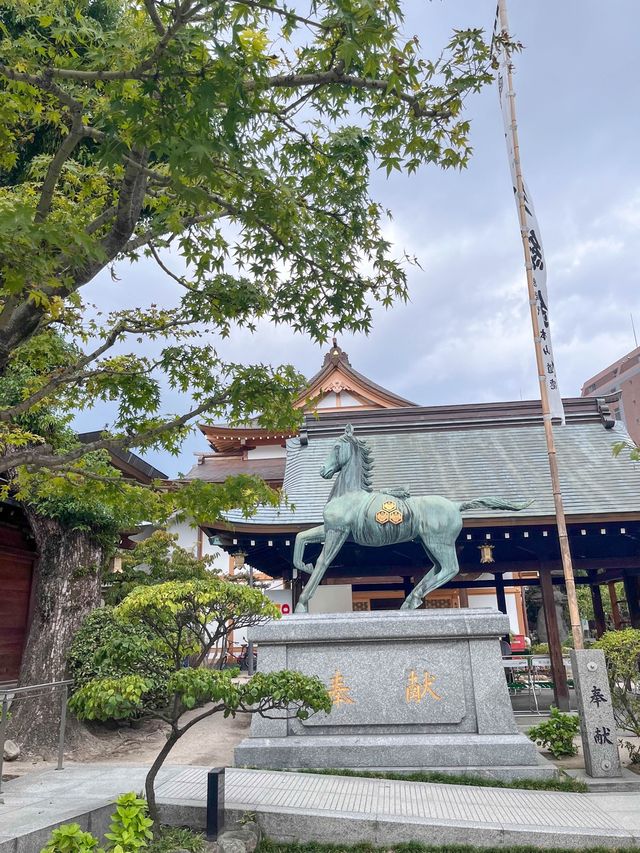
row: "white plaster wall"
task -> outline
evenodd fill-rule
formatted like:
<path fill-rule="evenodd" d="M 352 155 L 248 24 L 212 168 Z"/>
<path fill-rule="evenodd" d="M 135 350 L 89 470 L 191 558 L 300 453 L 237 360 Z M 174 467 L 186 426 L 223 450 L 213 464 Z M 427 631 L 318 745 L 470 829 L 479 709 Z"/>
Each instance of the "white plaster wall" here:
<path fill-rule="evenodd" d="M 363 402 L 345 391 L 341 391 L 341 404 L 343 407 L 352 406 L 362 406 Z"/>
<path fill-rule="evenodd" d="M 282 618 L 285 619 L 293 612 L 292 603 L 292 593 L 291 589 L 283 589 L 281 580 L 276 580 L 273 584 L 273 588 L 264 589 L 263 594 L 281 608 L 284 605 L 288 605 L 289 610 L 289 614 L 283 614 Z M 246 629 L 244 630 L 238 630 L 234 631 L 234 646 L 240 646 L 247 643 Z"/>
<path fill-rule="evenodd" d="M 166 530 L 170 533 L 178 536 L 177 544 L 181 547 L 189 551 L 195 556 L 198 552 L 198 539 L 199 531 L 197 527 L 193 527 L 186 521 L 178 522 L 173 520 L 168 523 Z M 209 556 L 214 558 L 214 567 L 226 573 L 229 567 L 229 561 L 228 554 L 222 549 L 216 546 L 211 546 L 206 535 L 202 535 L 202 556 Z"/>
<path fill-rule="evenodd" d="M 352 599 L 352 586 L 349 584 L 332 585 L 320 585 L 309 602 L 309 613 L 333 613 L 352 612 L 353 608 Z"/>
<path fill-rule="evenodd" d="M 247 451 L 247 459 L 272 458 L 281 458 L 286 456 L 286 448 L 276 444 L 272 445 L 262 445 Z"/>
<path fill-rule="evenodd" d="M 325 396 L 316 403 L 316 408 L 333 408 L 337 407 L 337 400 L 335 392 L 327 392 Z"/>
<path fill-rule="evenodd" d="M 497 599 L 495 593 L 484 593 L 469 595 L 469 608 L 490 608 L 497 609 Z M 505 594 L 507 609 L 507 615 L 509 616 L 511 633 L 517 634 L 521 632 L 518 622 L 518 613 L 516 601 L 516 595 L 507 591 Z"/>

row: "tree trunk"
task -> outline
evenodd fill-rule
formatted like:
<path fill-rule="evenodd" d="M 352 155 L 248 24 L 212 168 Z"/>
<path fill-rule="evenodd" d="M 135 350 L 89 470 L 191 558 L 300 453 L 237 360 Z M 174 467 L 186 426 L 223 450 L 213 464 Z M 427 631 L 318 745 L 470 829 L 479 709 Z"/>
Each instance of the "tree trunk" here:
<path fill-rule="evenodd" d="M 69 529 L 55 519 L 45 518 L 24 507 L 40 554 L 34 572 L 30 622 L 20 670 L 19 687 L 63 680 L 66 676 L 67 655 L 73 638 L 86 615 L 100 604 L 102 564 L 105 558 L 104 547 L 94 539 L 89 531 Z M 47 753 L 57 747 L 62 695 L 59 688 L 40 691 L 12 704 L 10 728 L 13 738 L 27 750 Z M 68 718 L 69 739 L 73 740 L 75 720 Z"/>
<path fill-rule="evenodd" d="M 160 826 L 159 815 L 156 801 L 154 784 L 157 775 L 168 755 L 180 737 L 182 732 L 172 728 L 166 742 L 162 747 L 149 770 L 145 779 L 145 794 L 147 802 L 149 815 L 156 826 Z"/>

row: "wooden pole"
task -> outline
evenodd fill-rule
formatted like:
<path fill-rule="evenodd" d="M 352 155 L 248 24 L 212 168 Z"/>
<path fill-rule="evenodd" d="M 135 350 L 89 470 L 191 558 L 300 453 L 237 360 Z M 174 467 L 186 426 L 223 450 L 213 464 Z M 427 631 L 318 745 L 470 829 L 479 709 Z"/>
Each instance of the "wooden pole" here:
<path fill-rule="evenodd" d="M 550 571 L 543 566 L 540 566 L 539 575 L 550 659 L 554 688 L 555 703 L 560 711 L 569 711 L 569 691 L 562 653 L 556 610 L 552 579 Z"/>
<path fill-rule="evenodd" d="M 614 627 L 616 630 L 620 630 L 622 626 L 622 618 L 617 597 L 616 584 L 614 581 L 608 583 L 608 587 L 612 612 L 612 618 L 614 623 Z"/>
<path fill-rule="evenodd" d="M 496 592 L 497 608 L 500 612 L 506 615 L 507 613 L 507 607 L 505 591 L 505 582 L 502 574 L 494 574 L 495 590 Z"/>
<path fill-rule="evenodd" d="M 588 575 L 590 582 L 590 589 L 594 613 L 596 632 L 597 637 L 600 638 L 606 631 L 606 618 L 602 600 L 601 590 L 597 580 L 597 572 L 589 572 Z"/>
<path fill-rule="evenodd" d="M 629 616 L 631 627 L 636 629 L 640 628 L 640 584 L 637 577 L 629 575 L 626 572 L 623 580 Z"/>
<path fill-rule="evenodd" d="M 556 452 L 542 348 L 533 275 L 533 265 L 528 237 L 525 201 L 524 184 L 521 167 L 511 63 L 507 53 L 507 81 L 510 115 L 510 123 L 513 145 L 520 227 L 525 261 L 531 318 L 542 406 L 544 427 L 561 555 L 567 595 L 573 640 L 575 649 L 584 649 L 582 628 L 577 599 L 568 534 L 560 484 Z M 499 0 L 498 4 L 500 28 L 504 34 L 509 32 L 506 8 L 506 0 Z"/>

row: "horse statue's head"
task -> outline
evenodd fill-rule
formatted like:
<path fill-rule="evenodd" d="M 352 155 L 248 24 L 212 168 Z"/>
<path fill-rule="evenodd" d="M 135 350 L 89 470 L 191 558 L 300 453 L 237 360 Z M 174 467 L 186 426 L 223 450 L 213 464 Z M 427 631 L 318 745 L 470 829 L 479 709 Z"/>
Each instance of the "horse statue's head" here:
<path fill-rule="evenodd" d="M 344 434 L 336 441 L 328 455 L 320 471 L 320 475 L 325 479 L 331 479 L 335 474 L 345 471 L 346 481 L 343 486 L 348 490 L 357 489 L 363 489 L 368 491 L 371 489 L 370 476 L 372 465 L 369 448 L 365 442 L 355 437 L 353 428 L 350 423 L 345 429 Z"/>
<path fill-rule="evenodd" d="M 345 429 L 344 434 L 336 441 L 328 455 L 320 471 L 320 475 L 325 479 L 331 479 L 337 472 L 341 471 L 353 455 L 357 447 L 357 440 L 353 433 L 353 428 L 350 423 Z"/>

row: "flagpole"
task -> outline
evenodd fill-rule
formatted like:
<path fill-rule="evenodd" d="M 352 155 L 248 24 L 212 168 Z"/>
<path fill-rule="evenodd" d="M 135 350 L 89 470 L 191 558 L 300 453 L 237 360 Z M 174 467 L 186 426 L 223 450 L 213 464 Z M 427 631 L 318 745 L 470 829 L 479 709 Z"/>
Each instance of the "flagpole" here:
<path fill-rule="evenodd" d="M 575 649 L 582 649 L 584 645 L 570 548 L 559 476 L 547 382 L 538 314 L 530 243 L 528 237 L 524 185 L 521 167 L 511 63 L 509 53 L 507 49 L 507 86 L 510 115 L 510 127 L 512 137 L 520 228 L 525 261 L 530 310 L 542 407 L 544 428 L 563 570 L 566 588 L 573 639 Z M 499 26 L 502 33 L 509 33 L 506 5 L 506 0 L 498 0 Z"/>

